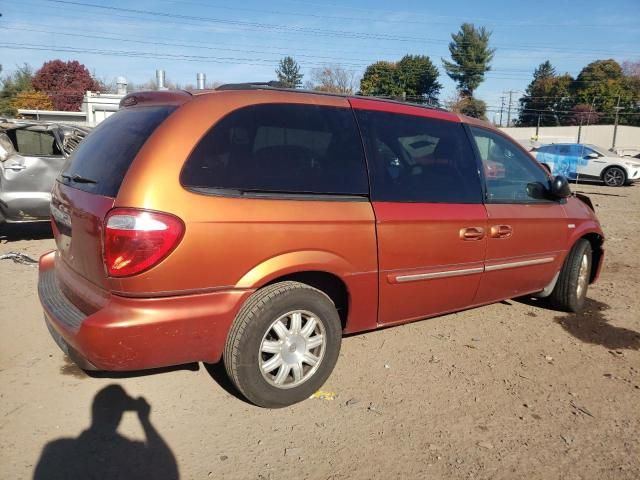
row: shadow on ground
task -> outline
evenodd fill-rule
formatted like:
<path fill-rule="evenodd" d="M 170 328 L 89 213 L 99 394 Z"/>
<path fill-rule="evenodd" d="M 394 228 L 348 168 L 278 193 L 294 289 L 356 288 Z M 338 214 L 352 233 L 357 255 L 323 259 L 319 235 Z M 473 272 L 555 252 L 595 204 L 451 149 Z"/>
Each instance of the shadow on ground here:
<path fill-rule="evenodd" d="M 94 371 L 84 370 L 77 366 L 68 356 L 64 355 L 63 359 L 64 363 L 60 368 L 60 373 L 64 375 L 71 376 L 77 378 L 84 378 L 89 377 L 96 378 L 121 379 L 141 377 L 166 373 L 176 371 L 199 371 L 199 363 L 194 363 L 172 366 L 151 369 L 132 371 Z"/>
<path fill-rule="evenodd" d="M 217 384 L 229 394 L 246 403 L 249 403 L 239 392 L 227 375 L 223 360 L 215 364 L 203 364 L 208 373 Z"/>
<path fill-rule="evenodd" d="M 609 309 L 608 305 L 588 298 L 583 309 L 580 313 L 563 315 L 554 318 L 555 322 L 559 324 L 569 333 L 583 342 L 601 345 L 611 350 L 624 349 L 640 350 L 640 333 L 630 329 L 615 326 L 610 324 L 604 313 Z"/>
<path fill-rule="evenodd" d="M 34 222 L 36 223 L 13 224 L 4 224 L 0 225 L 0 243 L 8 243 L 21 240 L 37 240 L 49 238 L 53 238 L 51 226 L 49 222 Z"/>
<path fill-rule="evenodd" d="M 120 385 L 112 384 L 99 391 L 94 398 L 92 408 L 92 424 L 76 438 L 62 438 L 49 442 L 43 450 L 34 472 L 34 480 L 75 479 L 148 479 L 171 480 L 179 478 L 177 462 L 170 448 L 150 422 L 151 407 L 143 397 L 131 398 Z M 119 434 L 117 430 L 123 415 L 127 411 L 136 412 L 145 435 L 145 441 L 133 441 Z"/>

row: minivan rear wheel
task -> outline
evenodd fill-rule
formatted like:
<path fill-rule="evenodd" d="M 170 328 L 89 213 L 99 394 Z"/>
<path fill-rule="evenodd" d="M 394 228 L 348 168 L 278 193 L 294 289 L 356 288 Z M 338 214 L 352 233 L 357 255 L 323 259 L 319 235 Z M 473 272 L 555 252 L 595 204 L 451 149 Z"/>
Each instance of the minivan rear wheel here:
<path fill-rule="evenodd" d="M 588 240 L 584 239 L 580 239 L 573 247 L 565 261 L 554 289 L 549 298 L 553 306 L 560 310 L 572 312 L 577 312 L 581 310 L 584 305 L 585 301 L 591 274 L 592 256 L 592 249 Z"/>
<path fill-rule="evenodd" d="M 337 361 L 341 343 L 341 322 L 335 306 L 329 297 L 321 291 L 300 282 L 286 281 L 270 285 L 254 293 L 247 301 L 238 314 L 231 328 L 225 345 L 224 362 L 227 374 L 238 389 L 250 402 L 263 407 L 276 408 L 287 406 L 306 399 L 322 386 L 331 373 Z"/>

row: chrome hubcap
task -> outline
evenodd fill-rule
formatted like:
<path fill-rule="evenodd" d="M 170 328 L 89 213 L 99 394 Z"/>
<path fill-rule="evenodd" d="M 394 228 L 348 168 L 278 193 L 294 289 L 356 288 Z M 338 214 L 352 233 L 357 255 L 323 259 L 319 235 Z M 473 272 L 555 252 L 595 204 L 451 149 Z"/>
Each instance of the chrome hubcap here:
<path fill-rule="evenodd" d="M 275 320 L 267 330 L 261 342 L 259 356 L 261 373 L 268 383 L 278 388 L 286 389 L 298 386 L 314 375 L 322 361 L 325 352 L 326 340 L 325 328 L 321 320 L 311 312 L 300 310 L 296 310 L 283 315 Z"/>
<path fill-rule="evenodd" d="M 609 185 L 621 185 L 624 179 L 623 173 L 617 168 L 609 169 L 605 174 L 605 182 Z"/>
<path fill-rule="evenodd" d="M 582 298 L 586 291 L 588 283 L 589 268 L 589 264 L 587 255 L 585 254 L 582 258 L 578 275 L 577 287 L 576 292 L 578 298 Z"/>

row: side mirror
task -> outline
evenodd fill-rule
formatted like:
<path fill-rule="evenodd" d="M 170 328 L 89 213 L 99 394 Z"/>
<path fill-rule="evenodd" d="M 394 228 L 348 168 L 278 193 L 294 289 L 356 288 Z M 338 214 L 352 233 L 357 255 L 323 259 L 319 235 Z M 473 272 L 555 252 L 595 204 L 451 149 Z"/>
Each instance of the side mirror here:
<path fill-rule="evenodd" d="M 586 155 L 583 157 L 586 159 L 596 159 L 600 157 L 601 156 L 596 153 L 590 153 Z"/>
<path fill-rule="evenodd" d="M 568 198 L 571 194 L 569 183 L 566 177 L 559 175 L 554 177 L 551 183 L 550 192 L 552 197 L 560 199 L 563 198 Z"/>

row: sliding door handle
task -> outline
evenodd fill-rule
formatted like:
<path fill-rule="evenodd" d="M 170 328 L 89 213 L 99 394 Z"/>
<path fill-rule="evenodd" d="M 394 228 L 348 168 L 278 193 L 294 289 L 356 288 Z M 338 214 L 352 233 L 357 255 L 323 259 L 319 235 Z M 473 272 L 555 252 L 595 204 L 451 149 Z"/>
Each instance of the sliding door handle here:
<path fill-rule="evenodd" d="M 468 227 L 460 229 L 459 234 L 460 239 L 466 241 L 479 240 L 484 238 L 485 233 L 484 228 L 480 227 Z"/>
<path fill-rule="evenodd" d="M 493 225 L 490 230 L 490 236 L 493 238 L 508 238 L 512 236 L 513 230 L 510 225 Z"/>

